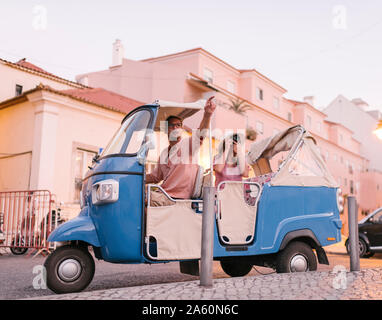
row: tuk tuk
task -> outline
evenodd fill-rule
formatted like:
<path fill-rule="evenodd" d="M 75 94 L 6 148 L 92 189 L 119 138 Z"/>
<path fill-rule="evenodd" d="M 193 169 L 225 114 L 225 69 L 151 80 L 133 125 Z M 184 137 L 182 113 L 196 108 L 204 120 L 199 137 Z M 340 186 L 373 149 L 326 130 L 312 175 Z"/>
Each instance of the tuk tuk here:
<path fill-rule="evenodd" d="M 45 260 L 48 288 L 57 293 L 77 292 L 86 288 L 94 276 L 95 266 L 89 247 L 96 258 L 113 263 L 136 264 L 145 263 L 152 264 L 179 261 L 181 272 L 198 275 L 198 264 L 201 257 L 201 236 L 203 205 L 203 186 L 210 182 L 211 172 L 207 176 L 201 166 L 195 182 L 193 196 L 189 199 L 174 199 L 159 185 L 145 185 L 145 177 L 148 169 L 146 163 L 148 153 L 153 147 L 148 136 L 156 131 L 168 116 L 175 115 L 183 119 L 191 116 L 204 108 L 203 100 L 195 103 L 179 103 L 159 102 L 142 106 L 130 112 L 123 120 L 121 126 L 102 153 L 94 159 L 91 169 L 83 180 L 81 195 L 81 210 L 78 216 L 56 228 L 47 240 L 61 245 Z M 222 269 L 230 276 L 245 276 L 256 265 L 274 268 L 278 272 L 301 272 L 317 270 L 317 261 L 322 264 L 329 264 L 323 247 L 340 241 L 342 224 L 339 215 L 339 189 L 320 154 L 314 138 L 301 126 L 294 126 L 262 141 L 253 143 L 246 156 L 248 162 L 253 168 L 256 176 L 242 181 L 224 181 L 216 187 L 214 242 L 214 260 L 220 261 Z M 161 206 L 152 206 L 150 200 L 152 190 L 163 192 L 171 201 L 171 205 Z M 276 164 L 276 169 L 272 171 L 271 164 Z"/>

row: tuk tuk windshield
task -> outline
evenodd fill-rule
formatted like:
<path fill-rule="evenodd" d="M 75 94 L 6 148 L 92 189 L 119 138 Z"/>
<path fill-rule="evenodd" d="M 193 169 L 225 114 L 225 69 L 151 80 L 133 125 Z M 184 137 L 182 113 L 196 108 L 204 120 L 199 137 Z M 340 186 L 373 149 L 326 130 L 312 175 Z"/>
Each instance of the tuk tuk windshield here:
<path fill-rule="evenodd" d="M 101 157 L 113 154 L 136 154 L 141 147 L 144 141 L 151 116 L 151 113 L 147 110 L 142 110 L 137 112 L 136 112 L 126 119 L 116 133 L 102 153 Z"/>

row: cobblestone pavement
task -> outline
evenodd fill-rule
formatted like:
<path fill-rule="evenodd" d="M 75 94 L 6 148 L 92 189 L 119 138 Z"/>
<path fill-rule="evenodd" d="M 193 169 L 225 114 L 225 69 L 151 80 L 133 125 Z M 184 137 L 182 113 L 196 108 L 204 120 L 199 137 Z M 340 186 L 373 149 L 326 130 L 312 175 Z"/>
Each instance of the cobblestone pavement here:
<path fill-rule="evenodd" d="M 112 289 L 61 295 L 46 296 L 33 299 L 54 300 L 351 300 L 382 299 L 382 268 L 366 269 L 356 272 L 349 272 L 343 267 L 329 272 L 315 272 L 280 274 L 271 274 L 258 277 L 249 276 L 235 278 L 215 279 L 212 288 L 201 288 L 199 280 L 193 281 Z"/>

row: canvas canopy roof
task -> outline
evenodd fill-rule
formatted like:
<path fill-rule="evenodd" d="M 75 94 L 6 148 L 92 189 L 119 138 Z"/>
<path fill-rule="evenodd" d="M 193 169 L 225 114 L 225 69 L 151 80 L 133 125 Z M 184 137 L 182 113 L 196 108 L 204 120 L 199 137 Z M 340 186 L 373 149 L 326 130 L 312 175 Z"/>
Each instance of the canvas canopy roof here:
<path fill-rule="evenodd" d="M 248 154 L 248 160 L 250 164 L 254 164 L 259 158 L 263 158 L 270 159 L 278 153 L 282 151 L 287 151 L 291 149 L 296 142 L 298 138 L 305 130 L 302 126 L 293 126 L 272 136 L 257 142 L 251 144 L 250 150 Z"/>
<path fill-rule="evenodd" d="M 271 181 L 271 185 L 300 186 L 317 186 L 338 187 L 337 181 L 333 178 L 321 156 L 315 140 L 302 126 L 298 125 L 289 128 L 275 135 L 261 141 L 254 143 L 250 146 L 250 150 L 247 156 L 248 164 L 254 164 L 258 159 L 263 158 L 270 159 L 278 153 L 284 151 L 289 151 L 288 156 L 280 166 L 276 174 Z"/>
<path fill-rule="evenodd" d="M 155 129 L 159 129 L 161 121 L 165 121 L 170 116 L 177 116 L 183 120 L 193 115 L 199 111 L 204 109 L 205 104 L 205 100 L 199 100 L 195 102 L 189 103 L 182 103 L 160 100 L 157 101 L 160 107 L 155 126 Z"/>

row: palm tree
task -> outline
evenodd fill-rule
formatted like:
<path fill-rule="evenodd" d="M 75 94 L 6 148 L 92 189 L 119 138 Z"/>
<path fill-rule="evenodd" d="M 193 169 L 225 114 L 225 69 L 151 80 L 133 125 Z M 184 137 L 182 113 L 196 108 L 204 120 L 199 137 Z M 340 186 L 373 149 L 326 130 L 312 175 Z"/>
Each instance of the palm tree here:
<path fill-rule="evenodd" d="M 238 98 L 234 99 L 230 99 L 230 104 L 228 104 L 229 110 L 232 110 L 236 112 L 236 113 L 243 114 L 248 110 L 252 109 L 253 107 L 247 103 L 245 101 Z"/>
<path fill-rule="evenodd" d="M 247 127 L 246 132 L 246 137 L 248 140 L 255 141 L 257 138 L 257 134 L 256 130 L 255 130 L 251 127 Z"/>

